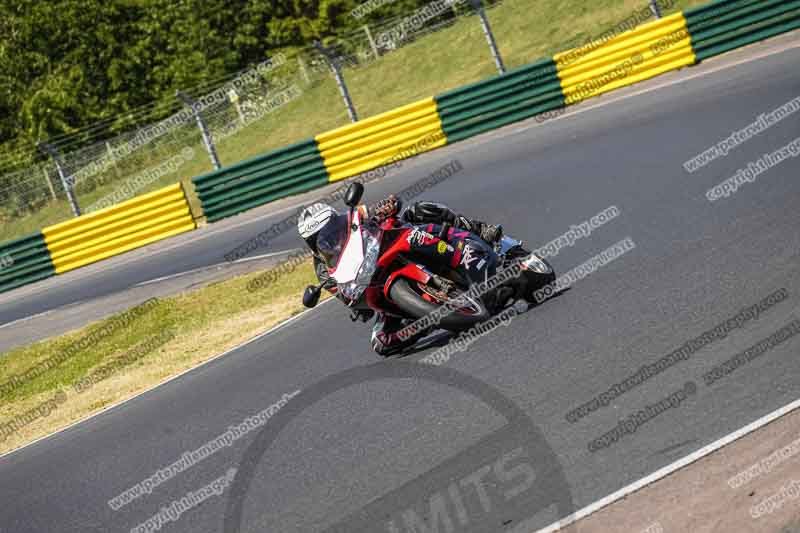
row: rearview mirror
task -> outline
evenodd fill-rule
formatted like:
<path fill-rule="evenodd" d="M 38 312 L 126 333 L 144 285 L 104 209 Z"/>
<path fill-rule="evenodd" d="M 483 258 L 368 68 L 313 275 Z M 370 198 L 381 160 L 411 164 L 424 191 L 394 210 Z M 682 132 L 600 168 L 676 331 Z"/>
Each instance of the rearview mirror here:
<path fill-rule="evenodd" d="M 354 182 L 349 185 L 345 195 L 344 203 L 351 208 L 356 207 L 359 203 L 363 195 L 364 189 L 364 185 L 358 182 Z"/>
<path fill-rule="evenodd" d="M 308 308 L 312 308 L 316 306 L 320 298 L 321 292 L 321 286 L 308 285 L 306 288 L 303 295 L 303 305 Z"/>

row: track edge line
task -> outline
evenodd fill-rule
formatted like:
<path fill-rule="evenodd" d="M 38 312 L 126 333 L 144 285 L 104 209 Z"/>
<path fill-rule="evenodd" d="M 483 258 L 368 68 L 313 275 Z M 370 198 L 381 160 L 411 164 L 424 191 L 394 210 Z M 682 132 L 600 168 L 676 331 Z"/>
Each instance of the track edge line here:
<path fill-rule="evenodd" d="M 798 399 L 713 442 L 694 452 L 642 478 L 554 523 L 535 531 L 535 533 L 550 533 L 555 532 L 595 513 L 623 498 L 687 466 L 746 436 L 788 414 L 800 408 L 800 399 Z"/>
<path fill-rule="evenodd" d="M 336 300 L 332 298 L 322 302 L 315 308 L 306 310 L 275 325 L 268 330 L 258 334 L 221 353 L 212 356 L 208 359 L 167 378 L 148 388 L 128 398 L 121 400 L 85 417 L 75 421 L 66 426 L 23 445 L 19 447 L 0 454 L 1 459 L 25 449 L 46 439 L 50 438 L 88 421 L 107 412 L 117 408 L 146 394 L 218 359 L 231 353 L 275 332 L 281 328 L 315 310 L 329 301 Z"/>

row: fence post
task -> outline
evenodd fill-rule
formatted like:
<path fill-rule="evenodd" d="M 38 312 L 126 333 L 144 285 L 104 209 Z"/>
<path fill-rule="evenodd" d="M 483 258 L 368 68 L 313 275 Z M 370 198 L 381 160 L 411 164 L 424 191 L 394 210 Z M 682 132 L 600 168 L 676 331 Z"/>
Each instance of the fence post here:
<path fill-rule="evenodd" d="M 44 142 L 37 143 L 37 147 L 44 153 L 51 156 L 54 161 L 57 170 L 67 197 L 75 217 L 79 217 L 81 212 L 73 191 L 74 181 L 72 177 L 67 175 L 65 169 L 55 148 Z"/>
<path fill-rule="evenodd" d="M 238 93 L 235 89 L 231 88 L 228 92 L 228 99 L 235 107 L 240 120 L 240 123 L 244 125 L 246 121 L 245 122 L 245 117 L 241 109 L 240 100 Z"/>
<path fill-rule="evenodd" d="M 300 70 L 307 84 L 311 85 L 311 80 L 309 74 L 308 74 L 306 66 L 300 55 L 298 53 L 297 58 Z"/>
<path fill-rule="evenodd" d="M 323 56 L 325 58 L 334 74 L 338 86 L 348 111 L 348 113 L 352 122 L 357 122 L 358 120 L 356 112 L 343 77 L 341 71 L 338 59 L 332 51 L 322 46 L 322 44 L 318 41 L 314 41 L 314 46 Z"/>
<path fill-rule="evenodd" d="M 662 15 L 657 0 L 649 0 L 649 2 L 650 8 L 654 15 L 656 19 L 658 19 L 662 18 Z"/>
<path fill-rule="evenodd" d="M 494 60 L 499 73 L 503 75 L 506 71 L 500 54 L 486 14 L 481 4 L 481 0 L 471 0 L 471 4 L 478 15 L 481 21 L 482 28 L 490 48 Z"/>
<path fill-rule="evenodd" d="M 105 143 L 107 150 L 108 155 L 111 160 L 114 167 L 114 171 L 117 179 L 121 178 L 120 177 L 120 172 L 119 168 L 117 164 L 117 159 L 112 149 L 109 141 L 106 141 Z"/>
<path fill-rule="evenodd" d="M 374 55 L 374 59 L 378 59 L 379 55 L 378 49 L 368 25 L 366 23 L 363 28 L 365 32 L 369 43 L 373 51 Z"/>
<path fill-rule="evenodd" d="M 48 172 L 47 171 L 46 165 L 42 165 L 42 170 L 44 175 L 53 200 L 57 200 L 57 198 L 53 184 Z"/>
<path fill-rule="evenodd" d="M 199 112 L 194 108 L 195 101 L 188 95 L 178 90 L 176 92 L 176 96 L 189 106 L 201 131 L 204 143 L 209 154 L 214 170 L 219 170 L 221 167 L 219 159 L 216 152 L 210 132 L 207 128 Z"/>

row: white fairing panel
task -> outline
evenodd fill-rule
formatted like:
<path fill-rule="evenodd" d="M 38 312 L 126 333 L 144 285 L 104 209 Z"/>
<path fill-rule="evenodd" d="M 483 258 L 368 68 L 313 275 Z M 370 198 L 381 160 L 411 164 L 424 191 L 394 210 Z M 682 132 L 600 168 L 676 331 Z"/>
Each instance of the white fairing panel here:
<path fill-rule="evenodd" d="M 356 208 L 353 218 L 347 243 L 343 251 L 336 269 L 332 274 L 337 283 L 341 284 L 353 281 L 356 277 L 364 259 L 364 248 L 363 239 L 361 231 L 361 213 Z M 356 226 L 354 230 L 352 226 Z"/>

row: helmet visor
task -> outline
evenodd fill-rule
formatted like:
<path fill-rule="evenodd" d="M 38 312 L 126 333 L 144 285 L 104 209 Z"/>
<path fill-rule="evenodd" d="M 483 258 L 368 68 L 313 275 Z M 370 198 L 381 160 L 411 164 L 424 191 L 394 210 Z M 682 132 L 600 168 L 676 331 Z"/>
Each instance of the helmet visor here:
<path fill-rule="evenodd" d="M 338 263 L 339 258 L 348 238 L 348 216 L 344 214 L 333 218 L 321 229 L 317 235 L 317 250 L 329 267 L 333 267 Z"/>

